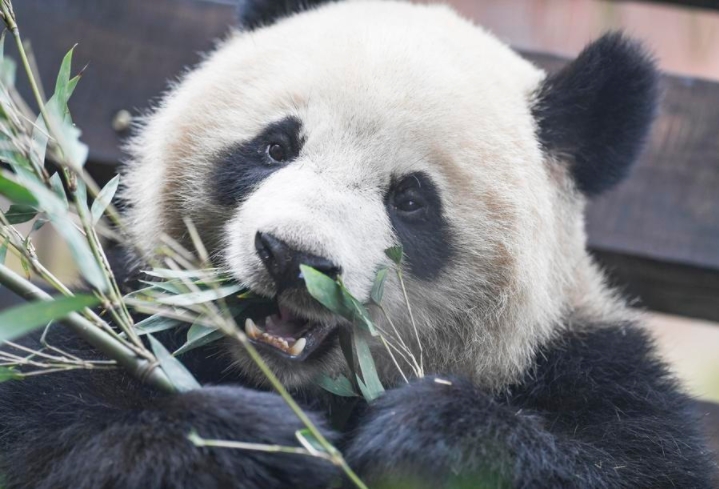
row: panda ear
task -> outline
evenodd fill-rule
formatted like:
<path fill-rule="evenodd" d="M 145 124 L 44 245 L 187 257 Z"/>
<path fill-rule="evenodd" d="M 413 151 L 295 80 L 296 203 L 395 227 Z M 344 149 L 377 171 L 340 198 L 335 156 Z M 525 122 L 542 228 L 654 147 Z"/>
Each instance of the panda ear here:
<path fill-rule="evenodd" d="M 302 11 L 310 9 L 314 6 L 336 0 L 239 0 L 237 9 L 239 22 L 241 26 L 247 29 L 252 29 L 273 24 L 280 19 Z"/>
<path fill-rule="evenodd" d="M 628 172 L 632 163 L 636 160 L 647 138 L 657 107 L 659 74 L 653 60 L 640 44 L 618 33 L 609 33 L 587 46 L 575 60 L 556 73 L 548 76 L 537 91 L 533 112 L 538 124 L 538 138 L 546 151 L 571 165 L 570 170 L 580 191 L 589 196 L 596 195 L 618 183 Z"/>

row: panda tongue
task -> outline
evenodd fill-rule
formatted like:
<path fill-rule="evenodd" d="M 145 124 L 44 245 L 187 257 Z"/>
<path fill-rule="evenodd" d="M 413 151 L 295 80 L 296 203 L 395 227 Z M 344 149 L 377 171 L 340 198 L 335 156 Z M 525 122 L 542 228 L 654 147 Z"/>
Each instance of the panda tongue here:
<path fill-rule="evenodd" d="M 264 327 L 265 331 L 270 334 L 277 337 L 294 339 L 299 338 L 306 328 L 306 321 L 300 319 L 293 315 L 287 308 L 280 306 L 279 309 L 279 314 L 277 314 L 267 317 Z"/>

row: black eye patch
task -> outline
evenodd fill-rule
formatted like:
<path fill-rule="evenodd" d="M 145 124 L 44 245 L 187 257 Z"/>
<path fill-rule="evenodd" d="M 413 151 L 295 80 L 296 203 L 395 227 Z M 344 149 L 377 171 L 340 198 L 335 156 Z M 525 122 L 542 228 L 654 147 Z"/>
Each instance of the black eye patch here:
<path fill-rule="evenodd" d="M 442 203 L 437 187 L 428 175 L 422 172 L 417 172 L 394 178 L 385 197 L 385 205 L 395 231 L 403 247 L 410 273 L 421 280 L 431 280 L 437 277 L 447 263 L 451 260 L 454 250 L 452 235 L 449 223 L 444 216 Z"/>
<path fill-rule="evenodd" d="M 220 205 L 231 206 L 244 201 L 257 186 L 265 179 L 278 170 L 284 167 L 298 157 L 304 142 L 301 135 L 302 123 L 297 117 L 288 117 L 271 124 L 250 140 L 233 145 L 221 152 L 216 159 L 211 177 L 215 199 Z"/>

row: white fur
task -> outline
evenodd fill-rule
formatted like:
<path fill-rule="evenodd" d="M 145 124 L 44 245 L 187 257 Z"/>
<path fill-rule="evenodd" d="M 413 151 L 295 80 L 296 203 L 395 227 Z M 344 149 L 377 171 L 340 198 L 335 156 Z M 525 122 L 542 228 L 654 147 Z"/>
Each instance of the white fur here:
<path fill-rule="evenodd" d="M 253 32 L 236 32 L 167 96 L 132 146 L 133 157 L 125 176 L 125 195 L 132 204 L 130 223 L 134 241 L 151 255 L 163 232 L 182 239 L 182 216 L 190 216 L 234 277 L 256 290 L 272 294 L 272 286 L 256 256 L 253 243 L 256 231 L 270 232 L 310 252 L 323 255 L 342 266 L 344 283 L 358 297 L 367 298 L 376 268 L 387 261 L 382 251 L 396 242 L 382 198 L 392 175 L 424 170 L 437 183 L 458 252 L 438 279 L 429 284 L 406 276 L 411 305 L 422 336 L 426 371 L 461 373 L 494 388 L 516 379 L 527 367 L 536 349 L 572 317 L 615 310 L 617 305 L 585 251 L 581 197 L 575 193 L 560 165 L 551 164 L 540 149 L 531 112 L 532 94 L 545 75 L 491 35 L 442 6 L 421 6 L 398 2 L 354 1 L 325 6 Z M 290 115 L 302 120 L 306 142 L 300 158 L 265 181 L 247 201 L 230 212 L 212 202 L 210 169 L 217 151 L 252 137 L 268 124 Z M 393 278 L 387 287 L 386 308 L 411 346 L 412 329 L 397 281 Z M 381 372 L 396 377 L 393 365 L 377 350 Z M 296 372 L 283 376 L 290 385 L 307 380 Z M 389 328 L 380 315 L 375 315 L 381 327 Z"/>

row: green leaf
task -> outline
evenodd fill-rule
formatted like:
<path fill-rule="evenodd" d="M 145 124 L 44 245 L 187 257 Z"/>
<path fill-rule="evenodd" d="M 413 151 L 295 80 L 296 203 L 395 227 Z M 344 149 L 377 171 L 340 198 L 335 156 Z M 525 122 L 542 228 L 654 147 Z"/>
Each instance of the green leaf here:
<path fill-rule="evenodd" d="M 242 285 L 234 284 L 218 288 L 172 296 L 169 296 L 157 298 L 157 302 L 168 305 L 185 306 L 213 301 L 233 294 L 243 289 Z"/>
<path fill-rule="evenodd" d="M 350 294 L 348 290 L 344 286 L 340 284 L 343 296 L 343 301 L 351 311 L 351 315 L 346 319 L 350 319 L 354 324 L 358 325 L 367 331 L 373 336 L 378 336 L 379 332 L 377 331 L 369 313 L 365 306 Z"/>
<path fill-rule="evenodd" d="M 48 130 L 41 114 L 39 115 L 36 120 L 31 133 L 31 146 L 30 157 L 34 162 L 38 168 L 44 167 L 44 163 L 49 137 Z"/>
<path fill-rule="evenodd" d="M 375 279 L 372 289 L 370 293 L 370 297 L 373 303 L 380 305 L 383 296 L 385 283 L 388 273 L 388 268 L 382 267 L 377 273 Z"/>
<path fill-rule="evenodd" d="M 201 386 L 193 376 L 177 358 L 173 357 L 163 345 L 151 335 L 148 335 L 151 347 L 160 364 L 160 366 L 174 386 L 180 392 L 185 392 L 201 388 Z"/>
<path fill-rule="evenodd" d="M 351 378 L 355 378 L 355 371 L 357 365 L 354 350 L 352 337 L 355 331 L 347 328 L 339 328 L 338 337 L 340 347 L 349 367 L 351 374 Z"/>
<path fill-rule="evenodd" d="M 397 265 L 401 264 L 403 257 L 403 249 L 401 245 L 397 246 L 391 247 L 385 250 L 385 254 Z"/>
<path fill-rule="evenodd" d="M 154 333 L 174 328 L 181 324 L 181 321 L 163 316 L 159 314 L 155 314 L 135 324 L 135 330 L 138 335 L 142 335 Z"/>
<path fill-rule="evenodd" d="M 0 367 L 0 383 L 11 380 L 17 380 L 22 379 L 22 376 L 17 373 L 13 368 L 4 367 Z"/>
<path fill-rule="evenodd" d="M 96 289 L 104 292 L 107 288 L 106 278 L 94 257 L 84 235 L 79 232 L 69 218 L 61 218 L 53 216 L 50 220 L 57 231 L 64 238 L 68 245 L 76 265 L 84 278 Z"/>
<path fill-rule="evenodd" d="M 166 293 L 177 295 L 182 294 L 187 288 L 180 283 L 166 282 L 152 282 L 141 280 L 138 281 L 149 286 L 126 294 L 125 298 L 133 298 L 138 297 L 143 299 L 146 298 L 150 298 L 154 301 L 158 296 L 161 296 Z"/>
<path fill-rule="evenodd" d="M 206 279 L 215 275 L 219 272 L 217 268 L 198 270 L 178 270 L 158 268 L 153 269 L 144 271 L 145 274 L 153 277 L 167 279 Z"/>
<path fill-rule="evenodd" d="M 34 207 L 25 205 L 16 204 L 11 206 L 5 214 L 6 218 L 10 224 L 17 224 L 26 222 L 32 219 L 37 215 L 37 211 Z"/>
<path fill-rule="evenodd" d="M 89 295 L 76 295 L 78 296 L 61 297 L 48 301 L 36 301 L 13 307 L 0 313 L 0 342 L 13 340 L 53 321 L 64 318 L 73 312 L 96 305 L 99 301 L 95 296 Z"/>
<path fill-rule="evenodd" d="M 4 196 L 14 203 L 29 206 L 37 206 L 38 202 L 30 191 L 26 187 L 15 182 L 5 177 L 4 175 L 0 174 L 0 195 Z"/>
<path fill-rule="evenodd" d="M 33 224 L 32 228 L 29 235 L 37 231 L 42 228 L 45 224 L 49 222 L 49 220 L 43 217 L 38 217 Z"/>
<path fill-rule="evenodd" d="M 352 337 L 355 351 L 357 356 L 357 360 L 360 368 L 361 378 L 357 376 L 358 383 L 363 395 L 367 401 L 371 401 L 379 397 L 385 391 L 377 373 L 375 364 L 368 344 L 365 338 L 359 332 L 355 331 Z"/>
<path fill-rule="evenodd" d="M 76 46 L 73 46 L 66 54 L 63 59 L 57 78 L 54 95 L 57 97 L 61 104 L 66 105 L 74 89 L 77 82 L 70 84 L 70 78 L 73 54 Z"/>
<path fill-rule="evenodd" d="M 4 49 L 5 35 L 8 29 L 3 29 L 2 33 L 0 36 L 0 82 L 7 88 L 14 86 L 16 70 L 16 65 L 13 60 L 4 56 Z"/>
<path fill-rule="evenodd" d="M 17 66 L 14 60 L 3 56 L 0 60 L 0 82 L 3 86 L 7 88 L 12 87 L 15 85 Z"/>
<path fill-rule="evenodd" d="M 349 379 L 343 375 L 340 374 L 337 378 L 333 379 L 325 374 L 321 374 L 315 382 L 322 388 L 335 395 L 343 397 L 357 397 L 358 395 L 355 391 L 353 386 Z"/>
<path fill-rule="evenodd" d="M 9 242 L 9 238 L 5 238 L 2 245 L 0 247 L 0 265 L 5 263 L 8 247 Z"/>
<path fill-rule="evenodd" d="M 50 182 L 52 190 L 55 194 L 64 204 L 65 209 L 69 209 L 69 204 L 67 198 L 61 178 L 59 172 L 55 172 L 50 178 Z"/>
<path fill-rule="evenodd" d="M 49 126 L 53 128 L 53 133 L 64 156 L 64 160 L 68 165 L 77 170 L 82 168 L 87 159 L 88 151 L 88 147 L 80 141 L 81 131 L 75 126 L 71 122 L 67 114 L 67 106 L 61 103 L 57 95 L 53 95 L 45 106 L 45 110 L 50 120 Z"/>
<path fill-rule="evenodd" d="M 295 436 L 303 447 L 309 452 L 314 455 L 321 453 L 326 453 L 326 450 L 308 428 L 304 428 L 295 432 Z"/>
<path fill-rule="evenodd" d="M 54 227 L 67 243 L 73 256 L 74 262 L 85 279 L 96 289 L 104 291 L 108 285 L 104 274 L 91 251 L 86 237 L 76 228 L 67 211 L 66 204 L 54 191 L 50 190 L 36 180 L 32 180 L 28 177 L 23 179 L 24 185 L 32 194 L 36 202 L 35 206 L 46 213 Z M 78 181 L 78 201 L 83 202 L 82 195 L 85 189 L 83 182 Z"/>
<path fill-rule="evenodd" d="M 328 309 L 333 312 L 345 318 L 351 318 L 353 315 L 353 311 L 346 302 L 345 295 L 340 285 L 329 277 L 311 267 L 304 265 L 300 265 L 300 269 L 310 295 Z"/>
<path fill-rule="evenodd" d="M 98 195 L 92 205 L 91 212 L 93 225 L 98 222 L 107 208 L 110 204 L 117 190 L 119 182 L 119 175 L 117 175 L 108 182 Z"/>
<path fill-rule="evenodd" d="M 173 353 L 173 356 L 177 356 L 191 350 L 208 344 L 218 340 L 224 336 L 222 332 L 215 328 L 212 328 L 197 324 L 193 324 L 189 329 L 187 335 L 187 341 L 178 350 Z"/>

